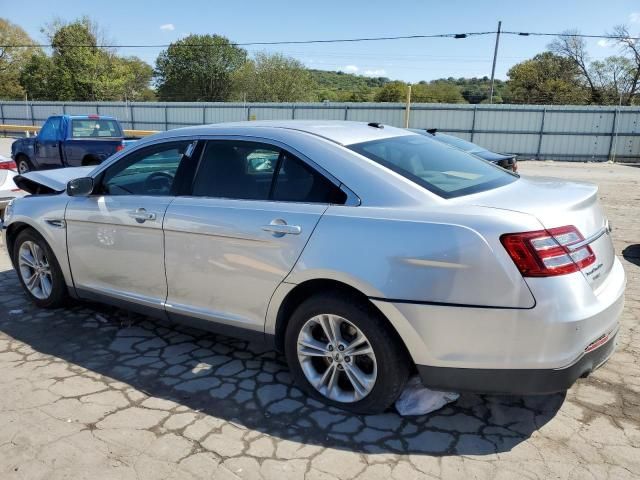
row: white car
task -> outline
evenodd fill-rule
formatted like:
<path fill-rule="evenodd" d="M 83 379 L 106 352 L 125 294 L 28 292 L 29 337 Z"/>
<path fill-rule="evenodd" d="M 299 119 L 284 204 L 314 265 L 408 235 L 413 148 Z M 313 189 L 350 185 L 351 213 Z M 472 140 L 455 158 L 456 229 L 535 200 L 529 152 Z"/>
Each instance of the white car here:
<path fill-rule="evenodd" d="M 34 195 L 16 200 L 7 212 L 5 226 L 7 247 L 26 293 L 40 307 L 60 306 L 67 297 L 97 300 L 208 329 L 263 340 L 285 352 L 294 380 L 309 394 L 341 408 L 362 413 L 382 412 L 397 399 L 412 371 L 419 373 L 424 384 L 434 389 L 514 394 L 546 393 L 564 390 L 605 362 L 613 352 L 624 299 L 625 273 L 613 250 L 609 226 L 597 199 L 596 185 L 521 177 L 462 151 L 408 131 L 373 123 L 310 121 L 285 122 L 248 122 L 186 128 L 160 133 L 118 153 L 99 166 L 32 172 L 17 178 L 16 183 Z"/>
<path fill-rule="evenodd" d="M 17 174 L 15 162 L 12 160 L 0 155 L 0 218 L 2 217 L 6 206 L 13 199 L 22 196 L 26 193 L 19 189 L 14 182 L 14 178 Z"/>

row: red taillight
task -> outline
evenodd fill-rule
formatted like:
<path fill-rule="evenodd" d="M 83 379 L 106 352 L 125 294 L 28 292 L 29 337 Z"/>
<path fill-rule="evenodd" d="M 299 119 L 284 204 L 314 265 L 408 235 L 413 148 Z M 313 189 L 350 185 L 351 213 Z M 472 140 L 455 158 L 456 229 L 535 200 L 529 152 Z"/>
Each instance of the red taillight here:
<path fill-rule="evenodd" d="M 89 114 L 88 117 L 88 119 L 100 119 L 100 116 L 96 114 Z"/>
<path fill-rule="evenodd" d="M 588 245 L 575 249 L 571 247 L 585 239 L 573 225 L 545 230 L 501 235 L 500 240 L 522 274 L 527 277 L 544 277 L 561 275 L 575 272 L 595 262 L 595 255 Z"/>
<path fill-rule="evenodd" d="M 124 142 L 121 142 L 120 144 L 116 146 L 116 152 L 118 152 L 124 149 L 125 147 Z"/>
<path fill-rule="evenodd" d="M 0 170 L 16 170 L 17 168 L 16 163 L 13 161 L 3 161 L 1 162 L 0 163 Z"/>

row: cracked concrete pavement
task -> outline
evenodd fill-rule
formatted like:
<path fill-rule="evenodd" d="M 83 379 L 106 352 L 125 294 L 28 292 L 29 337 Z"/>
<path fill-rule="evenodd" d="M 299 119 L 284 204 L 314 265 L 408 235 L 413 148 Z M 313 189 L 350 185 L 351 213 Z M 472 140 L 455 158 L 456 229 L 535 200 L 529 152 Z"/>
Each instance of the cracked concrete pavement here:
<path fill-rule="evenodd" d="M 617 352 L 605 366 L 564 394 L 524 397 L 462 395 L 458 401 L 427 416 L 404 418 L 393 412 L 375 416 L 354 416 L 309 399 L 293 385 L 282 356 L 257 345 L 188 328 L 150 320 L 104 306 L 84 304 L 53 311 L 38 310 L 26 300 L 3 248 L 0 254 L 0 478 L 5 479 L 284 479 L 342 479 L 497 478 L 628 479 L 640 477 L 640 278 L 640 168 L 606 164 L 566 164 L 522 162 L 521 173 L 595 181 L 614 229 L 614 240 L 628 276 L 628 288 Z"/>

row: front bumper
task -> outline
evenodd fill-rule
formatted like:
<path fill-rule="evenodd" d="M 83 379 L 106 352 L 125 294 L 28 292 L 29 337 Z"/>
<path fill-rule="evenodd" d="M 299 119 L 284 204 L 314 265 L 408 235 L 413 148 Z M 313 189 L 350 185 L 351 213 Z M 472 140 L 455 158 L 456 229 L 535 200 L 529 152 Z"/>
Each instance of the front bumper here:
<path fill-rule="evenodd" d="M 417 366 L 418 372 L 425 386 L 435 390 L 467 392 L 489 394 L 527 395 L 534 394 L 548 394 L 564 391 L 571 387 L 578 378 L 585 377 L 605 363 L 614 352 L 617 343 L 616 332 L 608 336 L 608 340 L 597 348 L 585 353 L 576 362 L 564 368 L 556 369 L 482 369 L 437 367 L 422 365 Z"/>

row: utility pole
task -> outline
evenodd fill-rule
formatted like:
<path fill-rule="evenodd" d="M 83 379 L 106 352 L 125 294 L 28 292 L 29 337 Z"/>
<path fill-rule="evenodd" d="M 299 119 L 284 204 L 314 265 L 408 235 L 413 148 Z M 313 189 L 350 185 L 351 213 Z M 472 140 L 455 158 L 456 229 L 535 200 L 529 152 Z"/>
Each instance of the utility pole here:
<path fill-rule="evenodd" d="M 410 119 L 410 115 L 411 93 L 411 84 L 408 84 L 408 85 L 405 110 L 404 128 L 409 128 Z"/>
<path fill-rule="evenodd" d="M 496 35 L 496 39 L 494 51 L 492 70 L 491 77 L 490 92 L 490 96 L 489 103 L 492 104 L 494 91 L 494 81 L 496 64 L 499 45 L 499 42 L 501 30 L 501 21 L 499 21 Z"/>

